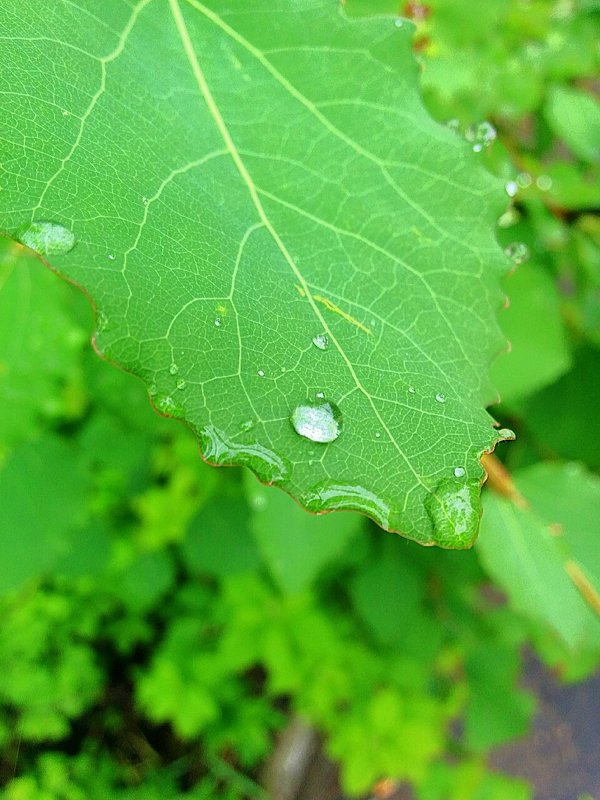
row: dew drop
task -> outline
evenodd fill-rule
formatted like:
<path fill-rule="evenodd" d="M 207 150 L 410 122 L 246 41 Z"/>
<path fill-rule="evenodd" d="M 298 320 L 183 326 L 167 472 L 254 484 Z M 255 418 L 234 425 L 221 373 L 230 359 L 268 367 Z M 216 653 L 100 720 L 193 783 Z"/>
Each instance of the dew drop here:
<path fill-rule="evenodd" d="M 259 377 L 265 377 L 265 373 L 264 370 L 260 369 L 257 374 L 258 374 Z"/>
<path fill-rule="evenodd" d="M 508 196 L 512 198 L 516 196 L 519 187 L 516 181 L 510 180 L 505 185 L 505 189 Z"/>
<path fill-rule="evenodd" d="M 148 206 L 149 202 L 148 198 L 145 196 L 143 196 L 142 199 L 142 203 L 144 206 Z"/>
<path fill-rule="evenodd" d="M 517 438 L 515 432 L 510 429 L 506 428 L 502 428 L 497 431 L 497 434 L 500 440 L 508 441 L 512 441 Z"/>
<path fill-rule="evenodd" d="M 67 110 L 63 110 L 62 113 L 63 116 L 66 117 L 70 116 L 70 112 Z"/>
<path fill-rule="evenodd" d="M 163 414 L 172 417 L 179 417 L 183 415 L 183 409 L 174 400 L 170 395 L 157 395 L 154 402 L 157 409 Z"/>
<path fill-rule="evenodd" d="M 323 350 L 327 350 L 329 346 L 329 340 L 326 334 L 320 334 L 312 338 L 312 342 L 318 349 Z"/>
<path fill-rule="evenodd" d="M 76 241 L 74 234 L 64 226 L 56 223 L 41 221 L 30 224 L 17 232 L 17 239 L 23 244 L 41 254 L 49 256 L 58 255 L 63 255 L 71 251 L 75 245 Z"/>
<path fill-rule="evenodd" d="M 522 242 L 514 242 L 507 246 L 504 251 L 506 256 L 516 265 L 520 265 L 528 260 L 530 256 L 529 248 Z"/>
<path fill-rule="evenodd" d="M 115 259 L 115 255 L 113 254 L 108 254 L 108 258 L 110 261 L 114 261 Z"/>
<path fill-rule="evenodd" d="M 216 317 L 214 321 L 214 326 L 218 328 L 221 327 L 222 323 L 222 321 L 221 317 Z"/>
<path fill-rule="evenodd" d="M 464 477 L 465 473 L 465 469 L 462 467 L 458 466 L 454 468 L 453 473 L 456 478 L 460 478 Z"/>
<path fill-rule="evenodd" d="M 170 368 L 169 366 L 169 371 L 171 375 L 174 375 L 178 373 L 179 369 L 178 365 L 175 363 L 171 363 Z"/>
<path fill-rule="evenodd" d="M 317 399 L 324 399 L 325 397 L 325 393 L 322 391 L 316 392 L 316 395 L 315 395 Z"/>
<path fill-rule="evenodd" d="M 375 434 L 375 438 L 379 439 L 381 437 L 381 433 L 380 432 L 376 432 Z"/>
<path fill-rule="evenodd" d="M 301 436 L 314 442 L 327 443 L 331 442 L 338 438 L 341 432 L 342 420 L 342 415 L 336 404 L 328 402 L 314 403 L 307 402 L 295 408 L 290 418 L 294 430 Z"/>
<path fill-rule="evenodd" d="M 181 390 L 185 389 L 186 385 L 186 383 L 185 379 L 181 378 L 180 378 L 176 381 L 176 385 L 177 389 Z"/>
<path fill-rule="evenodd" d="M 442 404 L 446 402 L 446 398 L 444 394 L 440 393 L 435 394 L 435 399 L 438 403 L 442 403 Z"/>
<path fill-rule="evenodd" d="M 240 423 L 240 429 L 244 432 L 250 431 L 255 425 L 255 421 L 251 419 L 249 419 Z"/>
<path fill-rule="evenodd" d="M 412 394 L 415 394 L 416 389 L 412 386 L 409 386 L 408 388 L 408 392 Z"/>
<path fill-rule="evenodd" d="M 472 145 L 473 152 L 480 152 L 491 145 L 496 138 L 497 134 L 496 129 L 487 121 L 475 123 L 467 127 L 465 133 L 465 137 Z"/>
<path fill-rule="evenodd" d="M 467 548 L 473 544 L 477 535 L 481 510 L 479 481 L 471 481 L 466 483 L 453 478 L 443 480 L 438 484 L 433 492 L 429 494 L 425 500 L 425 507 L 433 525 L 433 537 L 434 543 L 441 547 L 456 549 Z"/>
<path fill-rule="evenodd" d="M 521 172 L 517 177 L 516 181 L 519 187 L 525 189 L 531 186 L 533 181 L 532 177 L 529 173 Z"/>
<path fill-rule="evenodd" d="M 404 23 L 404 20 L 401 18 L 396 18 L 394 23 L 397 28 L 399 28 L 403 27 Z"/>
<path fill-rule="evenodd" d="M 542 191 L 549 191 L 552 187 L 552 178 L 547 175 L 540 175 L 536 180 L 536 184 L 538 188 Z"/>

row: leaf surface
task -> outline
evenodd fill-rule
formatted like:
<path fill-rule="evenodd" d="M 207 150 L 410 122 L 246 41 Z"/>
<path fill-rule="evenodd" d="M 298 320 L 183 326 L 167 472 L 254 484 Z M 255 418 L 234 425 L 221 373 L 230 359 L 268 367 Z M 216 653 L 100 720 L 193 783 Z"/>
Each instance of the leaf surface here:
<path fill-rule="evenodd" d="M 278 484 L 311 510 L 353 509 L 366 513 L 381 525 L 427 544 L 468 547 L 477 533 L 481 453 L 501 438 L 484 408 L 495 398 L 487 376 L 490 360 L 503 344 L 494 314 L 502 299 L 497 280 L 507 264 L 493 237 L 493 225 L 505 202 L 499 183 L 482 168 L 466 143 L 430 118 L 421 105 L 409 23 L 397 27 L 392 18 L 349 20 L 331 0 L 210 0 L 162 0 L 36 3 L 23 0 L 0 9 L 3 164 L 0 228 L 41 252 L 56 270 L 85 289 L 97 309 L 95 345 L 102 354 L 144 380 L 158 412 L 187 421 L 196 432 L 208 462 L 249 466 L 264 482 Z M 301 436 L 289 421 L 298 405 L 332 403 L 338 428 L 321 437 L 304 424 Z"/>

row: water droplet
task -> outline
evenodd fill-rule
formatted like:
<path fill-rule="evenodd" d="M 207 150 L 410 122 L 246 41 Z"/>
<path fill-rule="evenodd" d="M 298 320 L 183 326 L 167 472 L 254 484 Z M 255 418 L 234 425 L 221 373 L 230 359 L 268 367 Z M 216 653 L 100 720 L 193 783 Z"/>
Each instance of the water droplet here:
<path fill-rule="evenodd" d="M 108 254 L 108 258 L 110 261 L 114 261 L 115 259 L 115 255 L 113 254 Z"/>
<path fill-rule="evenodd" d="M 109 322 L 108 317 L 104 311 L 98 309 L 96 317 L 96 329 L 98 333 L 102 333 L 108 328 Z"/>
<path fill-rule="evenodd" d="M 318 391 L 315 396 L 316 396 L 317 399 L 324 399 L 325 397 L 325 393 L 322 391 Z"/>
<path fill-rule="evenodd" d="M 381 437 L 381 433 L 380 432 L 376 432 L 375 434 L 375 438 L 379 439 Z"/>
<path fill-rule="evenodd" d="M 186 385 L 186 383 L 185 379 L 181 378 L 179 378 L 176 383 L 176 385 L 177 389 L 181 390 L 185 389 Z"/>
<path fill-rule="evenodd" d="M 67 110 L 63 110 L 62 113 L 62 115 L 66 117 L 70 115 L 70 112 Z"/>
<path fill-rule="evenodd" d="M 536 184 L 538 188 L 542 191 L 549 191 L 552 187 L 553 182 L 551 177 L 547 175 L 540 175 L 536 180 Z"/>
<path fill-rule="evenodd" d="M 235 442 L 227 437 L 225 433 L 212 426 L 206 426 L 201 433 L 204 456 L 208 461 L 216 465 L 233 464 L 247 466 L 255 472 L 261 481 L 271 484 L 278 484 L 283 483 L 289 478 L 290 468 L 286 461 L 272 451 L 257 443 L 245 443 Z"/>
<path fill-rule="evenodd" d="M 400 28 L 403 27 L 404 23 L 404 20 L 401 18 L 396 18 L 394 23 L 396 27 Z"/>
<path fill-rule="evenodd" d="M 468 548 L 473 544 L 477 535 L 481 510 L 479 481 L 471 481 L 467 483 L 454 479 L 447 479 L 441 481 L 425 500 L 425 507 L 433 525 L 433 539 L 435 544 L 442 547 L 455 549 Z"/>
<path fill-rule="evenodd" d="M 465 469 L 462 467 L 458 466 L 454 468 L 453 473 L 456 478 L 460 478 L 464 477 L 465 473 Z"/>
<path fill-rule="evenodd" d="M 408 388 L 408 392 L 412 394 L 415 394 L 416 389 L 412 386 L 409 386 Z"/>
<path fill-rule="evenodd" d="M 440 393 L 435 394 L 435 399 L 438 403 L 442 403 L 442 404 L 446 402 L 446 398 L 444 394 Z"/>
<path fill-rule="evenodd" d="M 508 196 L 512 198 L 512 197 L 516 196 L 519 187 L 516 181 L 508 181 L 505 185 L 505 189 Z"/>
<path fill-rule="evenodd" d="M 257 374 L 258 374 L 259 377 L 265 377 L 265 373 L 264 370 L 260 369 Z"/>
<path fill-rule="evenodd" d="M 302 497 L 302 502 L 308 510 L 317 513 L 326 510 L 351 510 L 361 512 L 371 517 L 382 527 L 388 528 L 390 520 L 390 510 L 388 505 L 379 497 L 369 490 L 359 485 L 340 484 L 327 480 L 312 488 L 306 495 Z"/>
<path fill-rule="evenodd" d="M 291 423 L 298 434 L 314 442 L 327 443 L 334 441 L 341 434 L 342 418 L 340 410 L 334 403 L 326 402 L 319 403 L 306 403 L 296 407 L 291 416 Z"/>
<path fill-rule="evenodd" d="M 222 320 L 221 317 L 216 317 L 214 321 L 214 326 L 218 328 L 219 326 L 220 328 L 222 324 Z"/>
<path fill-rule="evenodd" d="M 32 223 L 17 232 L 17 239 L 23 244 L 42 255 L 63 255 L 72 250 L 76 242 L 74 234 L 64 226 L 56 223 L 41 221 Z"/>
<path fill-rule="evenodd" d="M 312 338 L 312 342 L 318 349 L 322 350 L 326 350 L 329 346 L 329 340 L 326 334 L 320 334 Z"/>
<path fill-rule="evenodd" d="M 250 431 L 255 425 L 255 421 L 251 419 L 243 421 L 240 425 L 240 429 L 245 432 Z"/>
<path fill-rule="evenodd" d="M 171 375 L 174 375 L 178 373 L 179 369 L 178 365 L 175 363 L 171 363 L 170 368 L 169 366 L 169 371 Z"/>
<path fill-rule="evenodd" d="M 497 434 L 500 440 L 508 441 L 512 441 L 517 438 L 515 433 L 511 429 L 505 428 L 497 430 Z"/>
<path fill-rule="evenodd" d="M 506 247 L 504 251 L 507 257 L 516 265 L 520 265 L 529 259 L 530 255 L 529 249 L 526 244 L 519 242 L 514 242 Z"/>
<path fill-rule="evenodd" d="M 142 197 L 142 202 L 144 206 L 147 206 L 149 202 L 148 198 L 145 196 Z"/>
<path fill-rule="evenodd" d="M 516 180 L 519 187 L 524 189 L 530 187 L 533 181 L 532 176 L 528 173 L 523 172 L 518 175 Z"/>
<path fill-rule="evenodd" d="M 494 127 L 487 121 L 475 123 L 467 127 L 465 134 L 465 138 L 472 143 L 472 148 L 474 152 L 480 152 L 491 145 L 496 138 L 497 133 Z"/>
<path fill-rule="evenodd" d="M 286 372 L 286 367 L 282 366 L 280 369 L 280 371 L 282 374 Z"/>
<path fill-rule="evenodd" d="M 255 511 L 260 512 L 265 510 L 268 504 L 265 494 L 261 493 L 258 493 L 251 496 L 250 500 L 250 504 L 251 508 Z"/>
<path fill-rule="evenodd" d="M 182 407 L 178 405 L 170 395 L 157 395 L 154 401 L 154 403 L 158 411 L 167 416 L 176 418 L 183 416 L 183 411 Z"/>
<path fill-rule="evenodd" d="M 507 211 L 502 214 L 498 220 L 498 226 L 502 228 L 508 228 L 517 223 L 520 219 L 520 215 L 518 211 L 514 207 L 510 207 Z"/>
<path fill-rule="evenodd" d="M 157 388 L 155 384 L 153 384 L 148 388 L 148 392 L 151 397 L 152 397 L 156 396 L 157 392 Z"/>

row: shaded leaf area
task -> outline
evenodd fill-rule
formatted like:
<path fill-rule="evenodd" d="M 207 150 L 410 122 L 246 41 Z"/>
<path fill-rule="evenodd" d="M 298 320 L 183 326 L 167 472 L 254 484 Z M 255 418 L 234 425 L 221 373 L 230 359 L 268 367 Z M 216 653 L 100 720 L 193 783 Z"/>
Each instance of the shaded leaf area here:
<path fill-rule="evenodd" d="M 93 9 L 61 1 L 49 10 L 27 3 L 27 12 L 2 9 L 4 79 L 13 89 L 3 96 L 4 179 L 0 205 L 0 225 L 38 251 L 62 274 L 85 288 L 96 306 L 95 346 L 110 360 L 143 378 L 159 412 L 190 422 L 210 463 L 247 465 L 265 482 L 280 485 L 311 510 L 355 509 L 364 512 L 383 526 L 426 544 L 468 547 L 476 536 L 482 469 L 478 458 L 500 438 L 484 408 L 495 396 L 488 379 L 489 362 L 503 344 L 494 317 L 502 298 L 497 281 L 506 264 L 491 229 L 504 204 L 498 182 L 482 169 L 468 144 L 430 118 L 419 99 L 410 25 L 396 26 L 392 17 L 360 22 L 346 18 L 332 2 L 265 0 L 254 4 L 166 0 L 142 0 L 135 5 L 113 0 Z M 323 400 L 340 410 L 335 438 L 289 422 L 296 408 Z M 465 487 L 445 484 L 459 467 Z"/>
<path fill-rule="evenodd" d="M 490 494 L 486 498 L 485 516 L 478 548 L 486 570 L 506 591 L 515 607 L 533 619 L 551 626 L 572 650 L 597 650 L 600 645 L 600 564 L 598 544 L 600 529 L 597 513 L 600 501 L 600 480 L 576 464 L 548 464 L 534 465 L 515 474 L 516 485 L 531 507 L 524 508 Z"/>

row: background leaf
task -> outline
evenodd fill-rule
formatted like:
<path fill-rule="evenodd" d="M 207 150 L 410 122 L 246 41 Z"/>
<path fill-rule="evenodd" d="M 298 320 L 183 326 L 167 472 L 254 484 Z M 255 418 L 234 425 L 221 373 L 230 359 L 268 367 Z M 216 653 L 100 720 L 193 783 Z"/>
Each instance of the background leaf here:
<path fill-rule="evenodd" d="M 26 13 L 1 10 L 3 79 L 23 90 L 3 95 L 4 186 L 0 201 L 0 225 L 47 257 L 56 269 L 88 290 L 97 308 L 95 346 L 110 359 L 143 378 L 160 413 L 187 420 L 198 433 L 205 458 L 214 463 L 248 465 L 265 482 L 280 484 L 310 510 L 353 509 L 365 512 L 383 526 L 429 544 L 469 547 L 477 531 L 480 454 L 499 438 L 484 407 L 495 397 L 487 376 L 489 361 L 502 345 L 494 314 L 501 301 L 497 278 L 506 266 L 491 229 L 505 202 L 498 182 L 479 166 L 468 144 L 429 118 L 420 101 L 409 22 L 398 28 L 392 18 L 350 21 L 330 2 L 264 0 L 252 4 L 166 0 L 129 4 L 112 0 L 91 12 L 63 1 L 49 11 L 29 2 Z M 335 402 L 342 418 L 339 439 L 324 445 L 298 435 L 288 421 L 296 406 L 307 403 Z M 467 489 L 445 483 L 459 467 Z M 468 522 L 448 510 L 468 509 Z M 464 499 L 449 505 L 448 496 L 462 492 Z"/>

